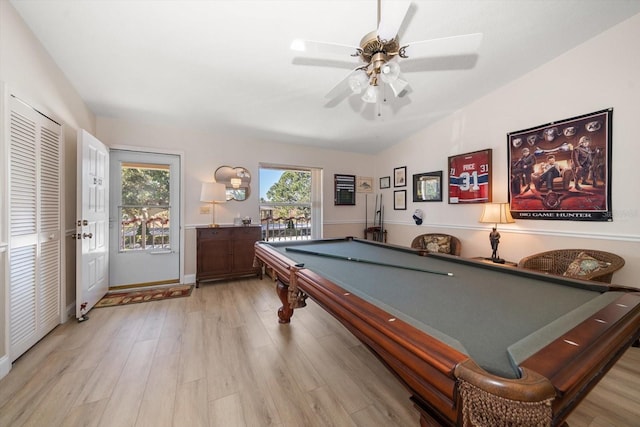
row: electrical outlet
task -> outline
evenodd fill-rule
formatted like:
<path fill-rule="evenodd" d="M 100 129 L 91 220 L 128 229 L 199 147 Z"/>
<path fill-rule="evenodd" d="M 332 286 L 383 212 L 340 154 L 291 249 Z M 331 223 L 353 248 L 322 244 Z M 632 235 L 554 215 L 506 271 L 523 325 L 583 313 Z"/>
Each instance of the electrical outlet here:
<path fill-rule="evenodd" d="M 209 206 L 201 206 L 200 209 L 200 214 L 210 214 L 211 212 L 211 207 Z"/>

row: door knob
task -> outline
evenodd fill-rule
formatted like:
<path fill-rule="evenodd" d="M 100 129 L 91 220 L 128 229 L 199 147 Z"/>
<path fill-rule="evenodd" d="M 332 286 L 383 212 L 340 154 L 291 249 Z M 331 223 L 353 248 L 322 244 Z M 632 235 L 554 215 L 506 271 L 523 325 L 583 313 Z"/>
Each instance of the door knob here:
<path fill-rule="evenodd" d="M 85 238 L 92 238 L 93 236 L 93 234 L 91 233 L 83 233 L 82 237 Z"/>

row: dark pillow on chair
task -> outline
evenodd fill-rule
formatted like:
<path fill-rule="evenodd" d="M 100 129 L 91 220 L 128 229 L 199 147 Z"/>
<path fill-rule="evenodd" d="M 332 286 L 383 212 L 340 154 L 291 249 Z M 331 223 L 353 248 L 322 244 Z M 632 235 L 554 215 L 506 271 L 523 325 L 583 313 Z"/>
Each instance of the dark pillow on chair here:
<path fill-rule="evenodd" d="M 607 267 L 612 264 L 608 262 L 598 260 L 583 252 L 580 252 L 574 260 L 569 265 L 563 275 L 578 278 L 589 275 L 603 268 Z"/>

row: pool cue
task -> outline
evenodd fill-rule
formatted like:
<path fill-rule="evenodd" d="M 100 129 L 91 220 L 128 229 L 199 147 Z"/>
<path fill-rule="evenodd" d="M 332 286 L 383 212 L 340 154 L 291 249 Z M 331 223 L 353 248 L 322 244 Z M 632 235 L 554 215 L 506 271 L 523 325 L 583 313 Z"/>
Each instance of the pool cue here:
<path fill-rule="evenodd" d="M 367 228 L 369 225 L 369 220 L 368 216 L 369 210 L 369 205 L 367 201 L 367 193 L 365 193 L 364 196 L 364 237 L 366 240 L 367 236 Z"/>
<path fill-rule="evenodd" d="M 379 241 L 382 242 L 386 243 L 384 237 L 384 208 L 382 202 L 382 194 L 381 192 L 380 199 L 380 230 Z"/>
<path fill-rule="evenodd" d="M 378 200 L 376 197 L 375 216 L 378 219 L 377 224 L 377 233 L 374 240 L 381 242 L 382 240 L 380 236 L 382 223 L 381 225 L 381 211 L 379 207 L 383 206 L 382 205 L 382 194 L 380 194 L 380 203 L 378 206 Z"/>
<path fill-rule="evenodd" d="M 376 194 L 376 198 L 374 208 L 374 213 L 373 226 L 375 227 L 377 223 L 376 222 L 376 211 L 378 203 L 378 194 Z"/>
<path fill-rule="evenodd" d="M 447 272 L 443 272 L 412 267 L 392 264 L 384 263 L 373 261 L 357 258 L 312 251 L 296 248 L 286 247 L 285 249 L 286 251 L 299 253 L 318 256 L 335 259 L 357 262 L 369 264 L 389 267 L 409 270 L 442 275 L 449 276 L 453 276 L 453 273 Z"/>

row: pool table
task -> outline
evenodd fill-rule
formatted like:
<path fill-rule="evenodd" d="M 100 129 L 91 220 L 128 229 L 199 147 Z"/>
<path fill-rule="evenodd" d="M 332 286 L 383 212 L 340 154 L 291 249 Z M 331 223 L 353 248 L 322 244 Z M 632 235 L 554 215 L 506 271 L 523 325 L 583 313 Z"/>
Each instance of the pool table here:
<path fill-rule="evenodd" d="M 337 319 L 371 350 L 407 388 L 419 413 L 421 425 L 561 425 L 571 411 L 625 351 L 640 336 L 640 293 L 637 289 L 576 280 L 490 264 L 454 256 L 430 254 L 413 249 L 353 238 L 302 241 L 260 242 L 255 243 L 256 262 L 274 277 L 278 295 L 283 304 L 278 313 L 280 323 L 289 323 L 296 309 L 304 306 L 308 296 Z"/>

